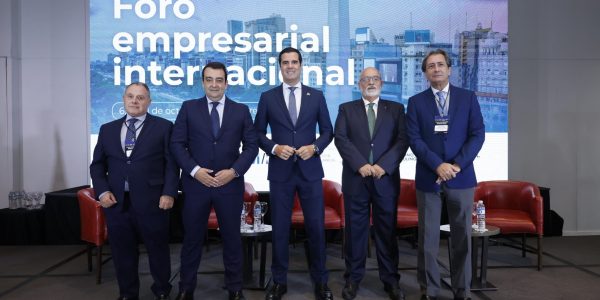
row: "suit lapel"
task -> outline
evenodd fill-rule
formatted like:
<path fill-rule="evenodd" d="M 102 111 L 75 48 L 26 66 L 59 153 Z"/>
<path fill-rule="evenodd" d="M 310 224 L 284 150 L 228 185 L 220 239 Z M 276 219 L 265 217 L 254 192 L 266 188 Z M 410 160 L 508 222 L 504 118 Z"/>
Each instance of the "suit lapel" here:
<path fill-rule="evenodd" d="M 225 104 L 220 128 L 218 132 L 217 138 L 220 138 L 224 130 L 223 129 L 230 123 L 226 121 L 231 117 L 232 117 L 233 111 L 233 100 L 230 99 L 226 97 L 225 100 Z"/>
<path fill-rule="evenodd" d="M 288 122 L 289 123 L 291 128 L 295 127 L 294 126 L 291 119 L 289 115 L 289 111 L 286 104 L 285 99 L 283 95 L 284 91 L 283 90 L 283 84 L 281 84 L 274 92 L 276 97 L 276 101 L 279 105 L 279 106 Z"/>
<path fill-rule="evenodd" d="M 118 147 L 124 158 L 126 156 L 125 152 L 123 148 L 123 142 L 121 136 L 121 130 L 126 118 L 126 116 L 124 116 L 116 123 L 115 124 L 111 130 L 112 132 L 109 133 L 109 136 L 112 140 L 113 138 L 116 140 L 115 144 L 119 146 Z"/>
<path fill-rule="evenodd" d="M 449 126 L 453 125 L 451 121 L 456 114 L 457 112 L 458 106 L 460 105 L 459 100 L 460 102 L 460 96 L 457 89 L 450 85 L 449 89 L 450 93 L 449 92 L 450 96 L 449 108 L 448 117 L 450 121 Z"/>
<path fill-rule="evenodd" d="M 378 105 L 376 120 L 373 137 L 374 138 L 378 131 L 382 123 L 384 118 L 386 117 L 388 112 L 388 108 L 386 103 L 380 99 Z"/>
<path fill-rule="evenodd" d="M 148 113 L 145 119 L 142 127 L 139 134 L 137 136 L 135 141 L 135 145 L 132 151 L 131 156 L 132 156 L 139 151 L 136 150 L 140 149 L 140 145 L 148 138 L 144 138 L 150 134 L 147 132 L 153 132 L 152 128 L 155 124 L 154 119 L 154 117 Z"/>
<path fill-rule="evenodd" d="M 366 137 L 367 140 L 371 140 L 371 138 L 368 125 L 368 120 L 364 103 L 362 99 L 356 101 L 356 105 L 352 106 L 355 111 L 353 115 L 357 116 L 356 122 L 360 125 L 359 127 L 362 132 L 362 135 Z M 355 120 L 350 120 L 351 123 Z"/>
<path fill-rule="evenodd" d="M 302 86 L 301 90 L 300 109 L 297 120 L 297 124 L 303 120 L 303 117 L 311 108 L 307 106 L 314 104 L 311 102 L 312 96 L 309 90 L 305 85 L 300 85 Z M 289 111 L 288 114 L 289 116 Z"/>

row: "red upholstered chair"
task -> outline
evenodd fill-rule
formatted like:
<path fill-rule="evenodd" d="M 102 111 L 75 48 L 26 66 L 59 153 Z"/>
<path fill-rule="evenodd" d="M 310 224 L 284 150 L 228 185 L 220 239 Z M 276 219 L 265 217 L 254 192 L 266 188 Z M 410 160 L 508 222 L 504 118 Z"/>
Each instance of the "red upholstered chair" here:
<path fill-rule="evenodd" d="M 401 229 L 408 228 L 416 228 L 418 225 L 418 212 L 416 196 L 416 189 L 414 180 L 406 179 L 400 179 L 400 195 L 398 196 L 397 213 L 397 228 Z"/>
<path fill-rule="evenodd" d="M 96 247 L 97 265 L 96 283 L 101 284 L 102 256 L 102 248 L 108 239 L 104 213 L 100 204 L 95 198 L 95 193 L 93 188 L 86 188 L 78 191 L 77 195 L 80 209 L 81 231 L 81 239 L 87 243 L 87 248 L 88 270 L 92 272 L 92 249 Z"/>
<path fill-rule="evenodd" d="M 324 201 L 324 224 L 325 230 L 340 230 L 342 235 L 342 257 L 344 257 L 345 236 L 344 229 L 345 220 L 344 207 L 344 202 L 340 184 L 330 180 L 323 179 L 322 181 Z M 294 199 L 294 205 L 291 218 L 291 226 L 294 231 L 304 228 L 304 217 L 297 193 Z"/>
<path fill-rule="evenodd" d="M 483 200 L 486 210 L 486 224 L 499 227 L 501 234 L 505 235 L 516 234 L 520 234 L 522 238 L 522 255 L 525 256 L 526 250 L 526 246 L 525 242 L 527 233 L 528 234 L 537 236 L 537 258 L 538 270 L 542 269 L 542 248 L 543 226 L 543 201 L 538 186 L 532 183 L 516 181 L 485 181 L 479 183 L 475 192 L 474 201 Z"/>

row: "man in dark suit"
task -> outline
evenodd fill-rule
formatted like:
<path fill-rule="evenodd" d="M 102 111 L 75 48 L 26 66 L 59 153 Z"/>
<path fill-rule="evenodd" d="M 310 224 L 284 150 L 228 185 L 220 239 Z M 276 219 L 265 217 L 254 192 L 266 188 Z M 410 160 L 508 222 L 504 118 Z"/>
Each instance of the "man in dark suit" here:
<path fill-rule="evenodd" d="M 404 106 L 399 103 L 380 99 L 382 84 L 380 73 L 376 68 L 369 67 L 361 73 L 359 85 L 362 93 L 362 99 L 341 104 L 335 126 L 335 144 L 343 160 L 342 187 L 344 199 L 346 225 L 345 229 L 346 237 L 345 259 L 346 267 L 345 277 L 346 283 L 342 293 L 343 299 L 355 299 L 360 282 L 364 278 L 371 211 L 371 206 L 379 272 L 379 276 L 390 299 L 404 299 L 404 294 L 399 285 L 398 254 L 396 239 L 397 198 L 400 190 L 400 181 L 399 166 L 408 148 L 408 142 L 405 131 Z"/>
<path fill-rule="evenodd" d="M 245 299 L 242 290 L 242 248 L 240 232 L 240 213 L 242 209 L 245 183 L 243 176 L 252 164 L 258 152 L 257 140 L 248 106 L 232 100 L 225 96 L 227 85 L 227 71 L 225 66 L 217 61 L 206 64 L 202 72 L 203 85 L 206 96 L 199 99 L 188 100 L 183 103 L 174 125 L 171 143 L 172 152 L 182 170 L 182 181 L 185 198 L 183 206 L 182 218 L 185 231 L 181 254 L 181 267 L 178 299 L 192 299 L 197 282 L 197 271 L 201 260 L 202 248 L 207 230 L 207 223 L 211 207 L 215 209 L 223 242 L 223 259 L 225 270 L 225 284 L 229 294 L 229 299 Z M 239 151 L 241 142 L 243 151 Z"/>
<path fill-rule="evenodd" d="M 169 151 L 169 145 L 172 123 L 164 119 L 150 115 L 147 111 L 151 101 L 149 89 L 145 83 L 131 83 L 126 89 L 123 98 L 126 116 L 101 126 L 90 169 L 93 186 L 105 213 L 113 261 L 115 266 L 120 295 L 119 299 L 137 299 L 139 291 L 138 264 L 138 244 L 140 237 L 147 249 L 150 269 L 154 282 L 151 288 L 157 299 L 167 299 L 171 288 L 170 282 L 169 215 L 167 210 L 171 208 L 177 193 L 179 171 Z"/>
<path fill-rule="evenodd" d="M 477 183 L 473 162 L 485 139 L 485 129 L 481 112 L 476 96 L 473 92 L 450 85 L 451 62 L 446 52 L 440 49 L 430 52 L 423 60 L 422 70 L 430 83 L 431 87 L 409 99 L 407 114 L 407 130 L 411 148 L 417 159 L 415 179 L 417 191 L 417 201 L 419 214 L 418 233 L 419 238 L 418 265 L 418 281 L 421 287 L 422 299 L 436 298 L 440 287 L 440 276 L 437 262 L 442 202 L 441 191 L 445 194 L 452 241 L 451 258 L 452 272 L 451 276 L 452 288 L 455 298 L 460 299 L 470 297 L 471 269 L 471 217 L 474 189 Z"/>
<path fill-rule="evenodd" d="M 305 229 L 308 237 L 310 274 L 315 287 L 315 296 L 319 299 L 332 299 L 332 294 L 327 285 L 328 275 L 326 264 L 324 218 L 324 205 L 322 185 L 323 169 L 319 155 L 332 140 L 333 130 L 325 99 L 322 92 L 301 84 L 300 79 L 302 64 L 302 56 L 297 49 L 289 47 L 279 53 L 279 62 L 283 81 L 282 85 L 265 92 L 261 95 L 254 124 L 258 134 L 261 149 L 270 155 L 268 174 L 270 184 L 271 216 L 273 229 L 272 284 L 266 294 L 266 300 L 279 299 L 287 292 L 287 275 L 289 255 L 288 250 L 289 234 L 294 195 L 298 193 L 305 220 Z M 318 124 L 320 136 L 316 139 L 315 132 Z M 267 125 L 271 130 L 271 136 L 267 138 Z"/>

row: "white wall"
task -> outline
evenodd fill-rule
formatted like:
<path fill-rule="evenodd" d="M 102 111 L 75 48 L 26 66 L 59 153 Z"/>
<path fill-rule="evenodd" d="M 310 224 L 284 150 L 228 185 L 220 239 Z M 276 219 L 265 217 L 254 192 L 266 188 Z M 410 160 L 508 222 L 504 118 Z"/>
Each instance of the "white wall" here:
<path fill-rule="evenodd" d="M 17 137 L 11 145 L 15 151 L 14 159 L 13 188 L 31 191 L 50 191 L 88 183 L 87 167 L 88 163 L 88 104 L 87 89 L 88 83 L 86 39 L 87 29 L 87 1 L 73 0 L 46 1 L 42 0 L 0 0 L 1 23 L 10 22 L 9 26 L 0 30 L 0 46 L 0 56 L 8 56 L 9 92 L 8 102 L 13 106 L 13 123 L 12 134 Z M 3 190 L 0 205 L 7 207 L 6 191 Z"/>
<path fill-rule="evenodd" d="M 509 178 L 529 181 L 551 188 L 551 207 L 565 218 L 565 234 L 600 234 L 600 203 L 596 187 L 600 187 L 600 137 L 600 123 L 596 120 L 600 112 L 600 87 L 600 36 L 597 32 L 600 22 L 595 14 L 600 10 L 600 2 L 593 0 L 530 0 L 509 2 L 510 90 Z M 9 101 L 16 113 L 11 133 L 16 136 L 12 146 L 15 151 L 13 185 L 20 185 L 21 179 L 26 190 L 50 191 L 88 183 L 88 73 L 86 56 L 87 22 L 87 1 L 75 0 L 0 0 L 0 56 L 7 56 Z M 6 192 L 2 192 L 0 207 L 7 207 Z"/>
<path fill-rule="evenodd" d="M 510 70 L 509 135 L 509 178 L 526 180 L 551 188 L 551 208 L 565 218 L 565 234 L 600 234 L 600 205 L 598 189 L 600 185 L 600 123 L 598 119 L 600 111 L 600 38 L 598 31 L 600 20 L 596 15 L 600 10 L 600 2 L 592 0 L 540 0 L 536 1 L 510 1 L 509 6 L 509 66 Z"/>

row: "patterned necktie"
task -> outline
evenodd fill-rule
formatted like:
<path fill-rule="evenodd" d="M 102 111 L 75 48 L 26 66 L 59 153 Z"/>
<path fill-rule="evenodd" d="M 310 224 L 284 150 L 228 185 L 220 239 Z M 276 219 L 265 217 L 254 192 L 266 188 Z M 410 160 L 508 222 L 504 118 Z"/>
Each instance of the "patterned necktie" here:
<path fill-rule="evenodd" d="M 219 103 L 220 102 L 215 101 L 211 102 L 212 106 L 211 113 L 210 112 L 213 137 L 217 137 L 220 126 L 219 115 L 217 109 L 217 105 L 218 107 Z"/>
<path fill-rule="evenodd" d="M 136 130 L 135 123 L 139 120 L 135 118 L 132 118 L 127 121 L 128 124 L 126 125 L 127 127 L 125 138 L 125 142 L 124 142 L 126 153 L 129 149 L 130 152 L 134 148 L 136 139 Z"/>
<path fill-rule="evenodd" d="M 289 87 L 290 90 L 288 108 L 290 116 L 291 119 L 293 124 L 295 125 L 297 120 L 297 115 L 296 100 L 295 96 L 294 91 L 297 87 Z"/>
<path fill-rule="evenodd" d="M 445 97 L 445 93 L 442 91 L 438 91 L 436 94 L 438 95 L 439 103 L 441 107 L 442 111 L 444 111 L 446 101 Z"/>
<path fill-rule="evenodd" d="M 373 136 L 376 119 L 374 108 L 375 103 L 369 103 L 368 105 L 367 116 L 368 120 L 369 132 L 372 139 Z M 371 148 L 369 159 L 369 163 L 372 164 L 373 162 L 373 155 L 372 150 Z"/>
<path fill-rule="evenodd" d="M 125 152 L 127 157 L 129 157 L 135 145 L 136 137 L 136 130 L 135 123 L 139 120 L 135 118 L 132 118 L 127 121 L 126 129 L 125 142 L 124 141 L 125 147 Z M 124 191 L 129 191 L 129 189 L 128 178 L 125 179 L 124 187 Z"/>

